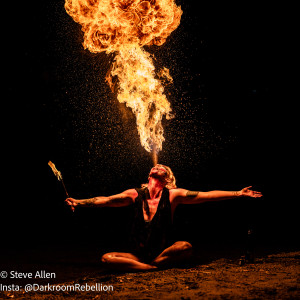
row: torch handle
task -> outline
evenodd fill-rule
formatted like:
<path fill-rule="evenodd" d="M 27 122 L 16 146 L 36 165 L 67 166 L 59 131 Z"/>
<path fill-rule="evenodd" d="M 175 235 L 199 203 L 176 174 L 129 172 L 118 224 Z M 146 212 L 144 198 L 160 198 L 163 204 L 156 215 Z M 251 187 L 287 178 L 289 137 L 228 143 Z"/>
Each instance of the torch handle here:
<path fill-rule="evenodd" d="M 63 179 L 61 177 L 61 181 L 66 194 L 67 198 L 69 198 L 69 195 L 65 186 Z M 74 214 L 75 209 L 72 205 L 71 208 L 71 209 Z"/>
<path fill-rule="evenodd" d="M 69 198 L 69 195 L 65 186 L 63 179 L 61 179 L 62 184 L 65 191 L 67 197 Z"/>

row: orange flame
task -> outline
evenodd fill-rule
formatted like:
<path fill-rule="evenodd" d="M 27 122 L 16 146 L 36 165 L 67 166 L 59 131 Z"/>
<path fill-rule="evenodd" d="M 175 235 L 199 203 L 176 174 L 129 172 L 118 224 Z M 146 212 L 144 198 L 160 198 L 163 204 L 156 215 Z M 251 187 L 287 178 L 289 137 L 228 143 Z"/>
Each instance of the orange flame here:
<path fill-rule="evenodd" d="M 110 72 L 106 79 L 112 88 L 112 76 L 117 76 L 119 81 L 118 98 L 119 102 L 124 103 L 133 110 L 136 116 L 137 126 L 142 146 L 149 152 L 157 152 L 162 149 L 163 135 L 163 128 L 161 122 L 165 114 L 167 119 L 171 117 L 171 107 L 164 93 L 164 89 L 159 79 L 155 78 L 155 69 L 150 54 L 140 47 L 147 45 L 162 45 L 166 39 L 179 25 L 182 12 L 181 8 L 175 5 L 174 0 L 151 0 L 147 1 L 137 0 L 66 0 L 65 8 L 67 12 L 77 23 L 81 24 L 84 35 L 83 47 L 95 53 L 104 51 L 108 53 L 116 51 L 117 53 Z M 163 76 L 172 81 L 168 69 L 164 68 L 158 75 Z"/>

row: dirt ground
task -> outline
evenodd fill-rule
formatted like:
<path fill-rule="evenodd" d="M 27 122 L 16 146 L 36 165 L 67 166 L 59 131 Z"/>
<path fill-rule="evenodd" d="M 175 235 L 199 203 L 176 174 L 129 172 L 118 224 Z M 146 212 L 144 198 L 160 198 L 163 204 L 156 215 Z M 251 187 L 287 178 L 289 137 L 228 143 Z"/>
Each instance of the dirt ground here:
<path fill-rule="evenodd" d="M 193 299 L 300 299 L 300 251 L 286 252 L 271 254 L 266 254 L 256 258 L 255 263 L 239 265 L 237 258 L 212 258 L 208 263 L 198 262 L 185 267 L 141 273 L 113 274 L 101 271 L 89 271 L 74 279 L 55 283 L 61 285 L 72 285 L 76 284 L 92 286 L 97 283 L 102 284 L 102 289 L 112 285 L 114 291 L 34 291 L 30 292 L 18 291 L 0 291 L 0 298 L 7 299 L 102 299 L 178 299 L 182 300 Z"/>

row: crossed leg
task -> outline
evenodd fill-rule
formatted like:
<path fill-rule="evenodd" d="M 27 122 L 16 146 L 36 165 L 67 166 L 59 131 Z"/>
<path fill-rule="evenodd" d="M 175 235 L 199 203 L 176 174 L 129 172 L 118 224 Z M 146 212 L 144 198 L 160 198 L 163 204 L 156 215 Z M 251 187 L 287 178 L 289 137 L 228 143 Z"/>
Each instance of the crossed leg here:
<path fill-rule="evenodd" d="M 167 266 L 171 265 L 175 263 L 181 263 L 187 261 L 192 255 L 192 245 L 189 243 L 185 241 L 178 241 L 174 243 L 174 244 L 167 248 L 151 262 L 151 266 L 152 265 L 159 267 Z"/>
<path fill-rule="evenodd" d="M 136 256 L 130 253 L 118 252 L 112 252 L 104 254 L 101 258 L 102 263 L 109 268 L 114 270 L 127 271 L 141 271 L 152 270 L 161 267 L 173 264 L 177 262 L 182 262 L 186 260 L 191 256 L 192 252 L 192 246 L 190 243 L 183 241 L 178 241 L 174 243 L 174 244 L 167 248 L 159 255 L 149 264 L 143 262 Z"/>
<path fill-rule="evenodd" d="M 130 253 L 120 252 L 111 252 L 104 254 L 101 258 L 102 263 L 108 268 L 113 270 L 124 271 L 139 271 L 156 269 L 157 267 L 143 262 L 136 256 Z"/>

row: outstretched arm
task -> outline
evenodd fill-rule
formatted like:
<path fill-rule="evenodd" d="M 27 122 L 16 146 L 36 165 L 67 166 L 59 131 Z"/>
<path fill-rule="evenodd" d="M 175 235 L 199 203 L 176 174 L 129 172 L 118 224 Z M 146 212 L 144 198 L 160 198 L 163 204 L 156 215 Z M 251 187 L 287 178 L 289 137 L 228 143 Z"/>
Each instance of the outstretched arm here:
<path fill-rule="evenodd" d="M 133 203 L 137 195 L 137 193 L 135 189 L 130 189 L 118 194 L 106 197 L 103 196 L 95 197 L 87 199 L 80 199 L 82 200 L 72 198 L 68 198 L 65 200 L 66 204 L 70 205 L 72 209 L 73 208 L 80 206 L 84 206 L 89 207 L 87 206 L 104 207 L 118 207 L 127 206 Z"/>
<path fill-rule="evenodd" d="M 245 196 L 257 198 L 262 196 L 263 195 L 259 192 L 251 190 L 252 185 L 239 191 L 223 191 L 217 190 L 206 192 L 191 191 L 183 189 L 178 189 L 176 193 L 175 197 L 177 204 L 196 204 L 203 203 L 209 201 L 218 201 L 240 197 L 244 197 Z"/>

